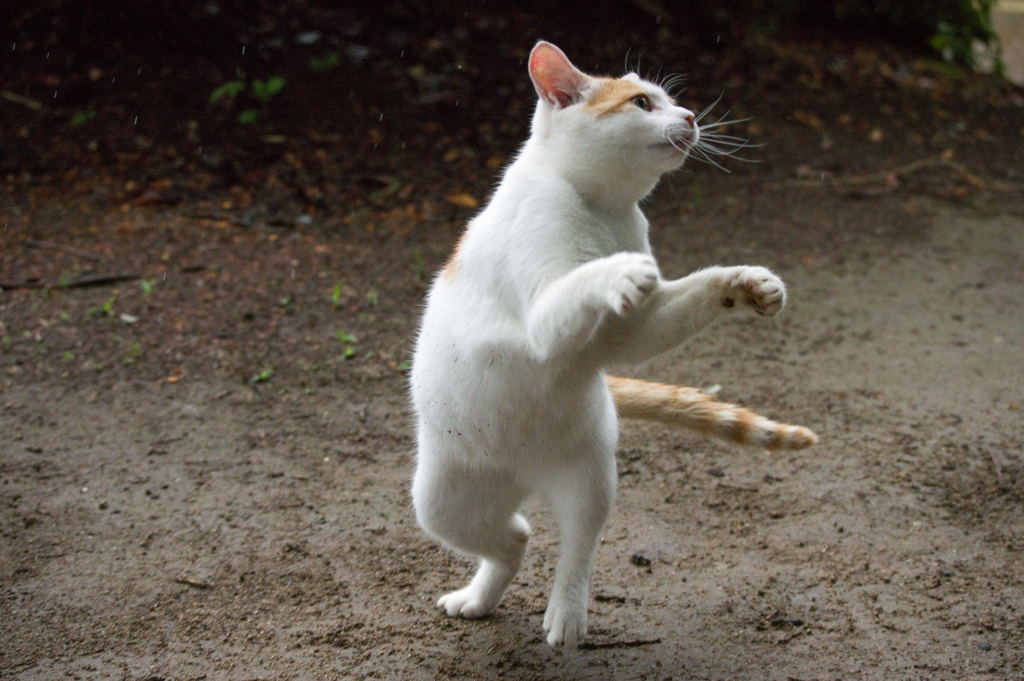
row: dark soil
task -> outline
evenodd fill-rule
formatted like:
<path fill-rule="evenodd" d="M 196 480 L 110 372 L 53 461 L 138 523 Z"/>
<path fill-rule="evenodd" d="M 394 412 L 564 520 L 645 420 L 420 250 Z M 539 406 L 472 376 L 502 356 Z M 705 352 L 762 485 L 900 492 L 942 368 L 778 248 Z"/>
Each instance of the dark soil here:
<path fill-rule="evenodd" d="M 872 42 L 705 34 L 630 6 L 583 18 L 482 6 L 451 13 L 285 3 L 233 18 L 245 55 L 219 50 L 189 61 L 138 53 L 138 44 L 71 54 L 36 23 L 26 23 L 0 64 L 0 581 L 0 677 L 22 679 L 535 678 L 770 679 L 1019 678 L 1024 672 L 1024 91 L 990 77 L 958 71 L 923 54 Z M 589 644 L 571 653 L 544 644 L 541 623 L 556 555 L 554 528 L 539 503 L 526 509 L 535 530 L 524 568 L 494 616 L 481 621 L 448 620 L 434 605 L 437 596 L 466 580 L 473 567 L 423 537 L 406 497 L 413 455 L 405 373 L 425 287 L 527 132 L 534 99 L 523 60 L 538 37 L 556 41 L 581 66 L 595 72 L 687 73 L 683 104 L 742 121 L 727 128 L 759 145 L 745 152 L 758 163 L 722 160 L 729 173 L 696 162 L 663 183 L 648 206 L 657 256 L 667 277 L 713 263 L 763 263 L 789 282 L 792 303 L 776 322 L 732 320 L 634 373 L 663 381 L 718 388 L 722 397 L 819 432 L 819 446 L 784 455 L 738 449 L 656 426 L 625 425 L 620 454 L 620 495 L 594 570 Z M 247 91 L 210 103 L 210 94 L 240 71 Z M 262 102 L 251 87 L 277 74 L 285 86 Z"/>

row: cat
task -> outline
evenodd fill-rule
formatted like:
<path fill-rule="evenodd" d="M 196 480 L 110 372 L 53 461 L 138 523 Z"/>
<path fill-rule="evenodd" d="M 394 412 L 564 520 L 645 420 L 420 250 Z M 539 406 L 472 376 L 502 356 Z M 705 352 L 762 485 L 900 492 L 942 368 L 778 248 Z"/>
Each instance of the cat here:
<path fill-rule="evenodd" d="M 410 383 L 417 437 L 416 469 L 411 492 L 417 520 L 424 530 L 455 551 L 480 559 L 478 571 L 467 586 L 442 596 L 437 604 L 450 616 L 481 617 L 494 610 L 520 566 L 531 530 L 519 509 L 526 498 L 537 493 L 549 502 L 560 533 L 560 556 L 543 624 L 549 645 L 575 647 L 586 633 L 589 581 L 596 547 L 615 495 L 618 416 L 685 425 L 736 442 L 795 449 L 811 446 L 818 437 L 806 428 L 778 424 L 745 409 L 717 402 L 696 390 L 604 375 L 607 365 L 641 362 L 675 347 L 715 319 L 744 308 L 768 318 L 781 310 L 787 298 L 784 283 L 768 269 L 754 266 L 710 267 L 674 281 L 662 280 L 648 242 L 648 223 L 638 205 L 663 175 L 680 167 L 702 135 L 694 113 L 676 104 L 662 88 L 631 73 L 618 79 L 585 75 L 554 45 L 541 41 L 531 51 L 527 68 L 538 96 L 530 135 L 483 210 L 473 218 L 446 266 L 432 283 L 414 352 Z"/>

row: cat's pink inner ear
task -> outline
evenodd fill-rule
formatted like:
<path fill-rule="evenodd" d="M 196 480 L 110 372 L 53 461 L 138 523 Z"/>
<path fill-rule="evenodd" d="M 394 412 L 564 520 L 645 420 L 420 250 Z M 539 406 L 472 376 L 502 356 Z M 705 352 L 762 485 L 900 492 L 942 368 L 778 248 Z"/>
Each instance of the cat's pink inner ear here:
<path fill-rule="evenodd" d="M 529 61 L 529 73 L 539 95 L 554 106 L 566 107 L 580 101 L 587 77 L 574 66 L 560 49 L 553 44 L 541 41 L 537 44 L 531 53 Z"/>

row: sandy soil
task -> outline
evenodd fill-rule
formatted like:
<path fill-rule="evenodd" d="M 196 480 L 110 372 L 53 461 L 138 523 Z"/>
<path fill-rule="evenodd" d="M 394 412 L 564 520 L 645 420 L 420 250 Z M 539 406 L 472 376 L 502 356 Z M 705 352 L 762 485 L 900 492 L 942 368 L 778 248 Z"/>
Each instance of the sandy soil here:
<path fill-rule="evenodd" d="M 770 228 L 735 234 L 728 244 L 710 234 L 665 269 L 685 269 L 693 262 L 760 262 L 775 266 L 791 285 L 793 302 L 776 324 L 750 318 L 727 322 L 636 373 L 666 381 L 721 386 L 721 395 L 818 430 L 823 441 L 810 451 L 781 455 L 737 449 L 658 427 L 626 426 L 620 450 L 620 497 L 599 553 L 591 607 L 591 649 L 565 654 L 543 644 L 540 622 L 555 559 L 555 536 L 542 507 L 527 508 L 536 529 L 525 567 L 494 617 L 476 623 L 446 619 L 432 605 L 438 593 L 465 580 L 471 566 L 424 540 L 411 517 L 407 494 L 411 445 L 402 374 L 379 365 L 344 365 L 327 385 L 306 389 L 287 381 L 242 385 L 197 374 L 171 383 L 98 373 L 92 382 L 6 383 L 0 420 L 3 437 L 3 667 L 8 678 L 400 678 L 556 677 L 655 678 L 1005 678 L 1022 672 L 1022 416 L 1021 307 L 1024 300 L 1024 218 L 1004 212 L 955 209 L 932 200 L 893 200 L 878 230 L 897 229 L 908 215 L 925 224 L 912 239 L 886 240 L 840 257 L 773 248 Z M 395 313 L 410 334 L 416 310 Z M 674 238 L 672 224 L 663 218 L 658 241 Z M 53 299 L 40 302 L 40 316 L 61 308 Z"/>
<path fill-rule="evenodd" d="M 434 605 L 438 595 L 465 582 L 473 567 L 425 538 L 416 526 L 406 492 L 413 465 L 405 370 L 425 283 L 443 262 L 470 210 L 452 185 L 430 198 L 408 178 L 429 167 L 480 197 L 498 165 L 477 157 L 426 155 L 412 173 L 353 185 L 387 192 L 370 212 L 318 213 L 284 224 L 268 212 L 238 186 L 168 202 L 146 193 L 84 192 L 7 177 L 0 243 L 0 281 L 21 285 L 0 295 L 0 678 L 28 679 L 593 678 L 626 679 L 1004 679 L 1024 676 L 1024 204 L 1020 199 L 1024 98 L 996 109 L 983 96 L 951 117 L 899 119 L 841 89 L 749 101 L 765 163 L 729 174 L 701 166 L 664 184 L 649 207 L 656 253 L 668 277 L 711 263 L 767 264 L 789 282 L 791 305 L 775 320 L 740 318 L 718 325 L 670 355 L 626 371 L 642 377 L 718 389 L 720 397 L 817 430 L 822 442 L 808 451 L 779 454 L 728 446 L 662 427 L 625 424 L 619 455 L 620 492 L 594 570 L 588 643 L 578 651 L 551 650 L 540 627 L 553 574 L 557 536 L 542 504 L 526 507 L 534 531 L 524 568 L 493 616 L 478 622 L 448 619 Z M 140 278 L 96 287 L 59 287 L 82 274 L 134 273 Z M 919 158 L 938 159 L 949 146 L 965 164 L 885 174 Z M 266 162 L 311 168 L 314 149 Z M 93 257 L 27 245 L 26 239 L 70 244 Z M 931 101 L 931 89 L 912 101 L 895 84 L 891 102 Z M 878 182 L 847 182 L 880 171 Z"/>

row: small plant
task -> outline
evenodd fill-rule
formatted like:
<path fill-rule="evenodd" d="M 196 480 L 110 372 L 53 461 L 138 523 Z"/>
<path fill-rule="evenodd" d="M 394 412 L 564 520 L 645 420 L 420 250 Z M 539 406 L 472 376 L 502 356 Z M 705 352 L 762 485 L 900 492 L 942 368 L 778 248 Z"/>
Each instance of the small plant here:
<path fill-rule="evenodd" d="M 79 127 L 95 119 L 97 115 L 96 111 L 88 110 L 78 111 L 71 119 L 69 124 L 73 127 Z"/>
<path fill-rule="evenodd" d="M 331 300 L 334 307 L 340 307 L 341 303 L 343 282 L 341 281 L 336 282 L 336 283 L 331 296 Z"/>
<path fill-rule="evenodd" d="M 58 285 L 59 288 L 68 288 L 75 279 L 77 279 L 80 273 L 77 269 L 73 271 L 63 273 L 60 277 Z"/>
<path fill-rule="evenodd" d="M 285 82 L 284 78 L 280 76 L 272 76 L 264 81 L 257 79 L 252 80 L 252 92 L 254 97 L 264 104 L 268 102 L 272 97 L 280 92 L 284 86 Z"/>
<path fill-rule="evenodd" d="M 141 279 L 139 283 L 142 293 L 147 296 L 151 294 L 154 288 L 154 282 L 146 279 Z"/>
<path fill-rule="evenodd" d="M 245 83 L 241 80 L 234 80 L 225 83 L 214 90 L 211 94 L 209 99 L 210 103 L 214 103 L 225 97 L 233 99 L 245 90 Z"/>
<path fill-rule="evenodd" d="M 370 290 L 366 296 L 367 304 L 371 307 L 378 307 L 379 298 L 378 293 L 374 290 Z"/>
<path fill-rule="evenodd" d="M 266 105 L 270 100 L 282 90 L 285 84 L 285 79 L 280 76 L 271 76 L 265 80 L 253 79 L 248 87 L 251 96 L 262 105 Z M 211 104 L 226 98 L 233 101 L 247 91 L 247 86 L 245 80 L 240 78 L 224 83 L 212 92 L 209 99 Z M 255 108 L 246 108 L 238 113 L 238 121 L 243 124 L 250 124 L 256 121 L 260 115 L 260 110 Z"/>
<path fill-rule="evenodd" d="M 249 381 L 250 384 L 254 384 L 263 383 L 269 381 L 272 376 L 274 372 L 273 367 L 270 367 L 257 374 L 251 377 Z"/>
<path fill-rule="evenodd" d="M 425 279 L 426 267 L 424 258 L 420 249 L 418 247 L 413 250 L 413 256 L 414 260 L 413 265 L 413 270 L 417 280 L 422 281 Z"/>
<path fill-rule="evenodd" d="M 340 63 L 340 56 L 338 52 L 332 52 L 317 56 L 311 57 L 308 62 L 309 68 L 318 73 L 326 73 L 337 67 Z"/>
<path fill-rule="evenodd" d="M 122 360 L 123 365 L 127 366 L 133 364 L 141 357 L 142 349 L 140 342 L 136 340 L 131 345 L 128 350 L 128 354 Z"/>
<path fill-rule="evenodd" d="M 256 121 L 259 116 L 259 111 L 255 109 L 246 109 L 238 113 L 238 121 L 242 124 L 250 124 Z"/>
<path fill-rule="evenodd" d="M 355 356 L 356 352 L 353 346 L 359 343 L 356 336 L 348 333 L 342 330 L 338 330 L 336 333 L 339 341 L 348 345 L 347 346 L 342 356 L 339 357 L 340 360 L 345 361 L 352 360 Z"/>
<path fill-rule="evenodd" d="M 111 316 L 113 313 L 113 308 L 116 302 L 116 296 L 112 296 L 102 304 L 88 308 L 85 313 L 85 318 L 87 319 L 96 316 Z"/>

